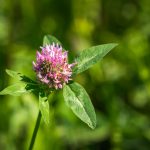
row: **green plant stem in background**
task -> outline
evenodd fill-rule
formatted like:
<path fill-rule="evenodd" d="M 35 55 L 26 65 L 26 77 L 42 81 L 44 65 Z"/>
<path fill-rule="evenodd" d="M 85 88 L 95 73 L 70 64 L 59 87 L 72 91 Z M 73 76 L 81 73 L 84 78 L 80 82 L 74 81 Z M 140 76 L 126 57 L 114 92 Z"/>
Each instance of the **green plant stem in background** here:
<path fill-rule="evenodd" d="M 39 127 L 41 119 L 41 112 L 39 111 L 36 123 L 32 136 L 32 138 L 30 144 L 29 150 L 33 150 L 32 149 L 34 145 L 35 140 Z"/>

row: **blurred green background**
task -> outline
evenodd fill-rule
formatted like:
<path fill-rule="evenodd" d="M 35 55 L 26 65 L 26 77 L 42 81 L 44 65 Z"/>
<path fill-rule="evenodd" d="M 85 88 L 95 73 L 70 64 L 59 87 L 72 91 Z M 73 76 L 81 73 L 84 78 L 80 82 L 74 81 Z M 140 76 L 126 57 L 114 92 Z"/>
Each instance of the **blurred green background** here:
<path fill-rule="evenodd" d="M 32 62 L 35 58 L 36 51 L 42 45 L 43 35 L 48 34 L 56 36 L 63 44 L 68 51 L 72 59 L 79 54 L 80 50 L 95 45 L 106 43 L 116 42 L 120 45 L 112 51 L 100 62 L 87 71 L 77 76 L 75 80 L 84 86 L 91 98 L 93 104 L 96 110 L 97 118 L 97 126 L 94 131 L 89 128 L 77 118 L 65 104 L 62 95 L 62 91 L 57 92 L 49 98 L 51 105 L 51 123 L 47 128 L 42 121 L 37 137 L 34 148 L 36 150 L 150 150 L 150 54 L 150 0 L 58 0 L 44 0 L 40 1 L 32 0 L 0 0 L 0 90 L 16 81 L 5 74 L 5 69 L 8 68 L 24 74 L 34 79 L 35 75 L 32 69 Z M 38 101 L 36 96 L 32 94 L 26 94 L 20 97 L 4 96 L 0 96 L 0 150 L 27 150 L 35 123 L 38 112 Z"/>

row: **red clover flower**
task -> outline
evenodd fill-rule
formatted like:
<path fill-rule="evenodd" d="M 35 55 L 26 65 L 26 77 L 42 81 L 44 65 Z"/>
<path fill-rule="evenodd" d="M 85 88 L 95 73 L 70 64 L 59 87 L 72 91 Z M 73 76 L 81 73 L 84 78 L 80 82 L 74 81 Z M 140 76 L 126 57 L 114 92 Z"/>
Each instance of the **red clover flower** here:
<path fill-rule="evenodd" d="M 52 45 L 47 45 L 43 47 L 41 47 L 41 53 L 38 51 L 37 50 L 36 62 L 37 63 L 33 62 L 33 67 L 36 73 L 38 80 L 42 83 L 48 85 L 49 89 L 50 88 L 60 89 L 63 88 L 64 84 L 68 83 L 71 78 L 72 72 L 72 68 L 75 64 L 76 63 L 68 64 L 68 52 L 63 50 L 61 46 L 53 43 Z"/>

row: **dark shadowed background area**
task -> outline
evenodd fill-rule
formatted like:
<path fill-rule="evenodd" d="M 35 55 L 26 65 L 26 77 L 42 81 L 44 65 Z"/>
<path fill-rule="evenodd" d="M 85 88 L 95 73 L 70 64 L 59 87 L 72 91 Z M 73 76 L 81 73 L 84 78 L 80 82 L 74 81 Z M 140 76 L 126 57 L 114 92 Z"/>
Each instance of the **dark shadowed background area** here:
<path fill-rule="evenodd" d="M 73 57 L 77 56 L 82 49 L 95 45 L 106 43 L 116 42 L 120 45 L 113 50 L 100 62 L 87 71 L 77 76 L 75 80 L 85 87 L 91 98 L 93 104 L 96 110 L 97 118 L 97 126 L 95 130 L 92 130 L 79 120 L 65 104 L 62 95 L 62 91 L 57 91 L 55 97 L 52 94 L 49 99 L 51 106 L 50 110 L 51 112 L 50 124 L 47 128 L 42 120 L 35 144 L 34 150 L 150 150 L 150 0 L 68 0 L 44 0 L 40 1 L 34 0 L 0 0 L 0 90 L 9 85 L 18 81 L 9 77 L 5 72 L 6 68 L 20 72 L 35 79 L 35 74 L 32 68 L 32 62 L 35 58 L 36 51 L 42 45 L 43 35 L 50 34 L 56 36 L 62 42 L 64 47 L 69 51 L 70 61 L 73 61 Z M 27 150 L 38 113 L 38 101 L 36 96 L 32 94 L 25 94 L 20 97 L 4 96 L 0 96 L 0 150 Z"/>

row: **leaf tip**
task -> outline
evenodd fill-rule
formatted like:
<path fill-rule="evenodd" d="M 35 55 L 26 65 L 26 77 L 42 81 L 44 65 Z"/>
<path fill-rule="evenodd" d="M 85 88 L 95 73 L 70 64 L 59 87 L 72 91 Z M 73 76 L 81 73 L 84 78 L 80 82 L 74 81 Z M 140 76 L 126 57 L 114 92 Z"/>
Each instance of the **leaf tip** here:
<path fill-rule="evenodd" d="M 118 43 L 111 43 L 113 44 L 113 48 L 119 45 Z"/>
<path fill-rule="evenodd" d="M 93 130 L 96 128 L 96 124 L 98 124 L 96 123 L 96 118 L 95 118 L 95 121 L 92 122 L 90 123 L 88 123 L 88 125 Z M 95 116 L 96 117 L 96 116 Z"/>
<path fill-rule="evenodd" d="M 5 69 L 5 71 L 8 75 L 9 73 L 9 69 Z"/>
<path fill-rule="evenodd" d="M 93 131 L 96 127 L 97 126 L 92 126 L 91 128 Z"/>

